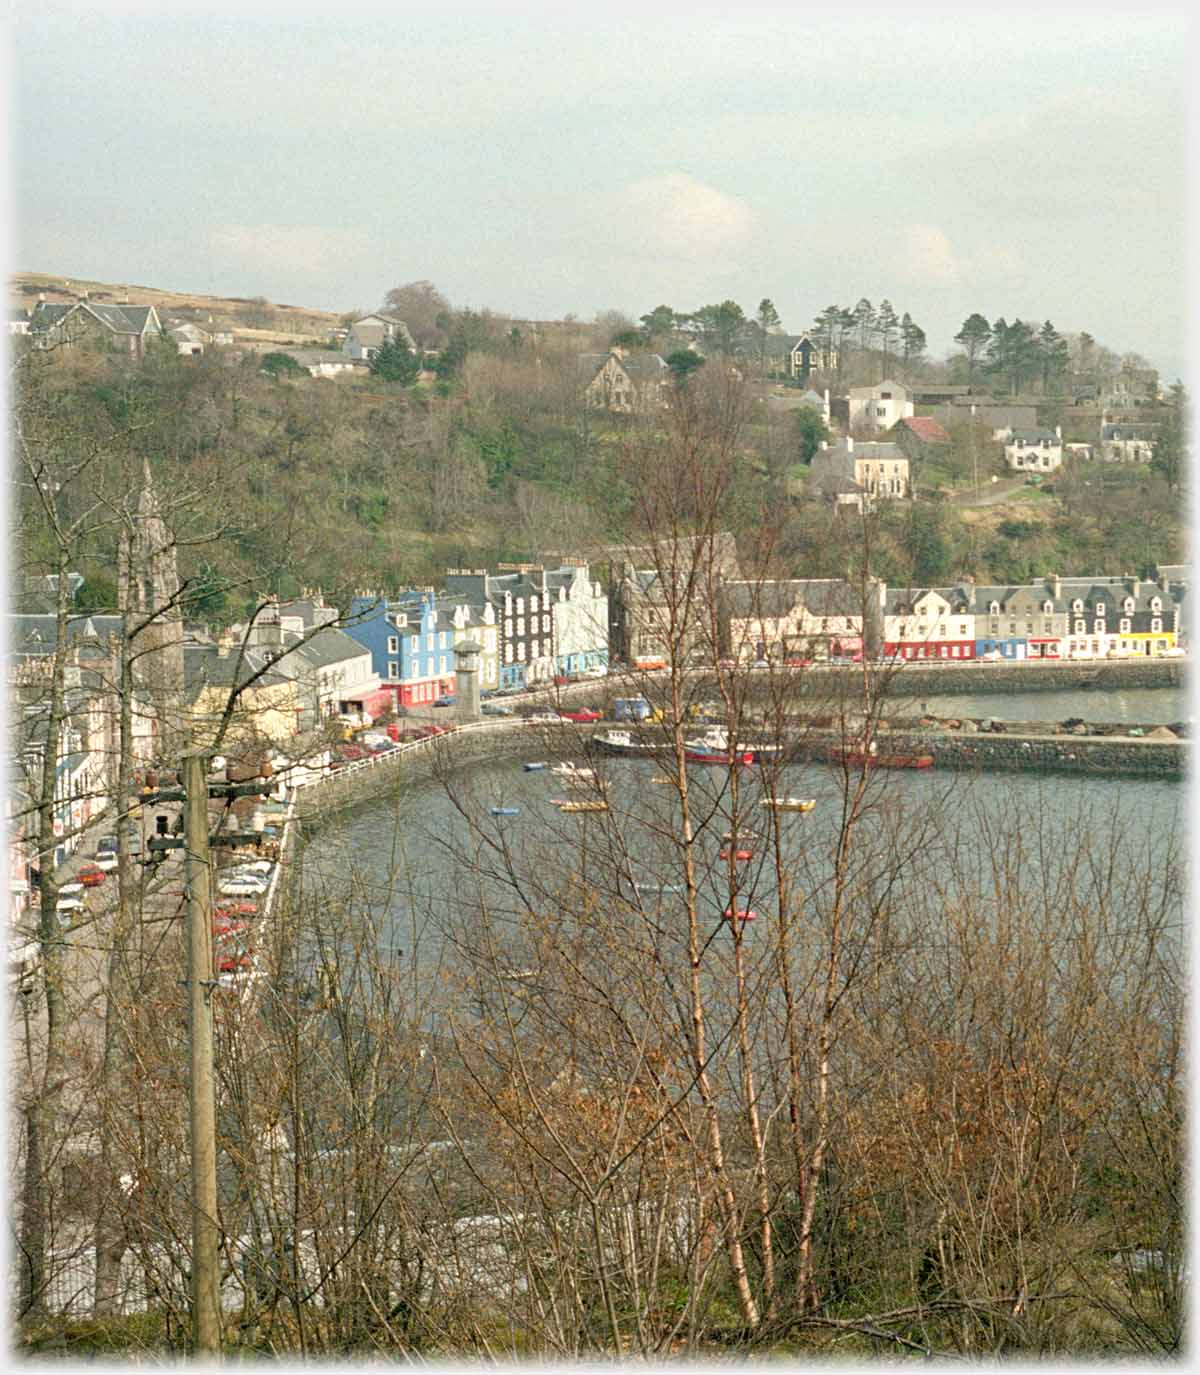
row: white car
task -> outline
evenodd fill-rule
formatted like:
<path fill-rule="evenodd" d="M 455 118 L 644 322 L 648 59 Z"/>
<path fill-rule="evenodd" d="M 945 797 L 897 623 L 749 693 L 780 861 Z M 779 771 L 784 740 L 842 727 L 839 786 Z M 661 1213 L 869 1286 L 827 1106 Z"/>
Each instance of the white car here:
<path fill-rule="evenodd" d="M 259 877 L 241 876 L 243 877 L 232 877 L 221 882 L 219 886 L 220 895 L 226 897 L 258 897 L 265 893 L 269 885 L 266 880 Z"/>
<path fill-rule="evenodd" d="M 118 865 L 118 858 L 115 852 L 109 851 L 100 851 L 95 855 L 94 860 L 95 866 L 106 872 L 111 872 L 117 869 Z"/>
<path fill-rule="evenodd" d="M 81 896 L 84 891 L 84 886 L 82 882 L 76 881 L 72 881 L 60 885 L 57 890 L 59 898 Z"/>
<path fill-rule="evenodd" d="M 608 676 L 608 670 L 606 666 L 602 665 L 594 665 L 586 669 L 582 670 L 579 676 L 583 678 L 599 679 Z"/>
<path fill-rule="evenodd" d="M 56 903 L 56 912 L 62 915 L 70 915 L 84 909 L 84 903 L 80 896 L 72 894 L 65 897 L 59 897 Z"/>
<path fill-rule="evenodd" d="M 273 869 L 274 865 L 271 861 L 263 859 L 253 861 L 239 862 L 226 871 L 230 875 L 236 874 L 240 875 L 244 874 L 251 875 L 258 874 L 269 875 Z"/>

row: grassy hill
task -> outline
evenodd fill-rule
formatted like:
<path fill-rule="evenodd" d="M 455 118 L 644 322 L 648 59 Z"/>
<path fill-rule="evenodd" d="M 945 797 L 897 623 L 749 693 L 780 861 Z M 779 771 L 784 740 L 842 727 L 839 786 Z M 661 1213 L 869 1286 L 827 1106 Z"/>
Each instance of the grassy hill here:
<path fill-rule="evenodd" d="M 163 323 L 190 322 L 207 329 L 232 330 L 237 341 L 251 346 L 327 340 L 340 318 L 337 314 L 294 305 L 270 303 L 263 298 L 235 298 L 166 290 L 134 284 L 117 284 L 31 272 L 17 272 L 10 277 L 10 304 L 22 309 L 31 309 L 41 297 L 50 302 L 72 302 L 86 293 L 89 299 L 103 304 L 128 303 L 155 306 Z"/>

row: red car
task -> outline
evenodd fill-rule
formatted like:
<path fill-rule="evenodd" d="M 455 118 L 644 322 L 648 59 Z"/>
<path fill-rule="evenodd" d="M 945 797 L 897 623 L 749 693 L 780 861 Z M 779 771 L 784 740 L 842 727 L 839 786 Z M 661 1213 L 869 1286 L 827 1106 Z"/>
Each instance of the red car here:
<path fill-rule="evenodd" d="M 253 957 L 247 952 L 235 952 L 222 955 L 217 959 L 218 973 L 235 973 L 244 972 L 253 966 Z"/>
<path fill-rule="evenodd" d="M 592 708 L 580 708 L 572 710 L 559 710 L 558 715 L 563 719 L 577 722 L 588 723 L 602 720 L 602 712 Z"/>
<path fill-rule="evenodd" d="M 105 871 L 93 864 L 82 866 L 78 871 L 76 877 L 85 887 L 93 887 L 98 886 L 104 882 L 107 876 Z"/>
<path fill-rule="evenodd" d="M 258 915 L 258 903 L 248 901 L 233 902 L 223 903 L 214 910 L 214 921 L 221 920 L 231 920 L 243 917 L 254 917 Z"/>
<path fill-rule="evenodd" d="M 433 724 L 429 724 L 419 728 L 418 732 L 419 738 L 428 738 L 441 735 L 449 732 L 450 728 Z"/>
<path fill-rule="evenodd" d="M 213 925 L 213 935 L 219 939 L 226 938 L 247 932 L 253 929 L 249 922 L 229 919 L 230 918 L 214 918 Z"/>

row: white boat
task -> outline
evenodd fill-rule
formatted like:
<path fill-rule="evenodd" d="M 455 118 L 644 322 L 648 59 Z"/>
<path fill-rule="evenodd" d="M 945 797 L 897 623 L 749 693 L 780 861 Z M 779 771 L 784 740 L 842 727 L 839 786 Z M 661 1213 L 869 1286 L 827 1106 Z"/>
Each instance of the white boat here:
<path fill-rule="evenodd" d="M 595 784 L 597 780 L 597 775 L 595 770 L 589 767 L 578 765 L 572 762 L 564 762 L 552 767 L 550 771 L 555 777 L 576 783 Z"/>
<path fill-rule="evenodd" d="M 657 744 L 648 743 L 638 740 L 630 730 L 610 729 L 598 733 L 591 738 L 591 747 L 608 754 L 642 756 L 653 754 L 662 749 L 661 741 Z"/>
<path fill-rule="evenodd" d="M 805 799 L 793 797 L 762 798 L 761 805 L 778 810 L 793 811 L 806 813 L 814 809 L 816 804 L 815 799 Z"/>

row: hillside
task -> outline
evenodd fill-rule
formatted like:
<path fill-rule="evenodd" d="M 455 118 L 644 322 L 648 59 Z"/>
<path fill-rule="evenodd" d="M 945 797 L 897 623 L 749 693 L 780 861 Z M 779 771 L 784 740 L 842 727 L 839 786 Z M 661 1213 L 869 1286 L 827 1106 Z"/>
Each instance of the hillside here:
<path fill-rule="evenodd" d="M 41 297 L 51 302 L 70 302 L 86 293 L 89 299 L 102 303 L 129 303 L 155 306 L 163 320 L 192 322 L 207 328 L 233 331 L 237 340 L 250 346 L 327 340 L 341 318 L 336 314 L 293 305 L 271 303 L 260 297 L 251 299 L 211 296 L 193 292 L 179 292 L 133 284 L 117 284 L 31 272 L 17 272 L 10 277 L 10 304 L 21 309 L 30 310 Z"/>

